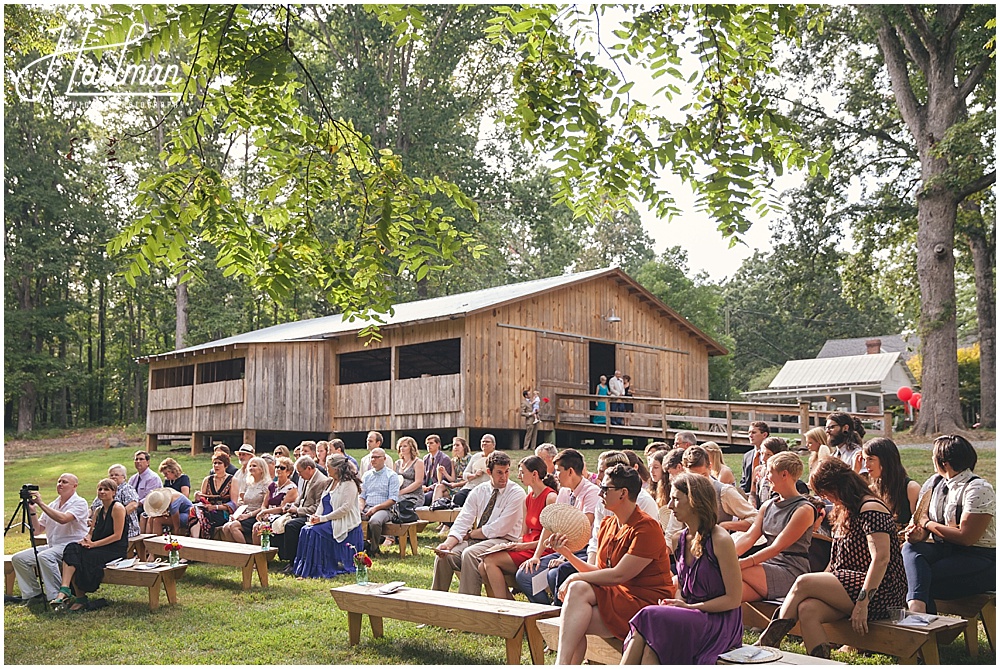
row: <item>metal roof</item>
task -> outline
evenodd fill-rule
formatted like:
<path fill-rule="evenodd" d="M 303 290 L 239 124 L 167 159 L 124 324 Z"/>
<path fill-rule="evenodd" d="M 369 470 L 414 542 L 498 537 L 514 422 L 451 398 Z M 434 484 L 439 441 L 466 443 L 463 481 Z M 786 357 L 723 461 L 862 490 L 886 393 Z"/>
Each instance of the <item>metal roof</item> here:
<path fill-rule="evenodd" d="M 791 388 L 797 389 L 880 384 L 884 381 L 901 356 L 899 352 L 887 353 L 787 361 L 769 386 L 768 390 Z"/>

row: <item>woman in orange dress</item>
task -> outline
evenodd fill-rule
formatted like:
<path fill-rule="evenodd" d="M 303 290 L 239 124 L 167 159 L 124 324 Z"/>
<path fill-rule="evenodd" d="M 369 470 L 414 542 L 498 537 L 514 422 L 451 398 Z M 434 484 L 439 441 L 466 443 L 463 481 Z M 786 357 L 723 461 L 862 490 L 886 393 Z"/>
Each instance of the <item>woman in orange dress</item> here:
<path fill-rule="evenodd" d="M 602 520 L 598 536 L 597 564 L 584 563 L 566 545 L 566 535 L 556 534 L 551 537 L 550 545 L 578 570 L 565 581 L 560 589 L 560 598 L 564 603 L 561 611 L 560 632 L 556 664 L 581 664 L 587 652 L 586 634 L 594 634 L 607 638 L 614 637 L 624 640 L 629 631 L 629 620 L 641 609 L 656 604 L 662 598 L 673 598 L 675 590 L 669 566 L 668 550 L 658 521 L 644 513 L 635 505 L 641 486 L 641 480 L 636 470 L 620 464 L 605 472 L 601 492 L 606 509 L 611 513 Z"/>

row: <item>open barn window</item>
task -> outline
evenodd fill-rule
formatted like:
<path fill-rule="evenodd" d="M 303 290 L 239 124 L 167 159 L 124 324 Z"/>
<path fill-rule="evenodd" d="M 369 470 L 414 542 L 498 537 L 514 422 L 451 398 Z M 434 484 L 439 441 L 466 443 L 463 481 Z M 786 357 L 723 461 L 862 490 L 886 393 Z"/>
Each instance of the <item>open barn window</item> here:
<path fill-rule="evenodd" d="M 200 364 L 198 368 L 198 383 L 201 384 L 243 379 L 245 370 L 245 358 L 240 357 L 232 359 Z"/>
<path fill-rule="evenodd" d="M 385 348 L 339 354 L 339 384 L 344 385 L 391 380 L 391 349 Z"/>
<path fill-rule="evenodd" d="M 411 345 L 399 347 L 398 360 L 399 371 L 398 378 L 402 379 L 455 374 L 461 373 L 461 338 L 454 338 L 438 341 Z"/>
<path fill-rule="evenodd" d="M 157 369 L 153 370 L 151 382 L 152 389 L 160 389 L 193 385 L 194 381 L 194 365 L 185 365 L 183 366 Z"/>

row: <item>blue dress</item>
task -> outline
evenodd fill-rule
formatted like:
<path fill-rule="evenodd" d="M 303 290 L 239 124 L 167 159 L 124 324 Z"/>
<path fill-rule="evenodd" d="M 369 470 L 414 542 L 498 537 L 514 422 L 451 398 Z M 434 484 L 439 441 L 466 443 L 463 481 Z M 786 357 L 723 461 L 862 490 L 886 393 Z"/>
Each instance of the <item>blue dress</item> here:
<path fill-rule="evenodd" d="M 631 630 L 641 633 L 662 664 L 716 664 L 720 654 L 742 646 L 743 625 L 741 607 L 722 612 L 710 613 L 692 609 L 658 605 L 643 608 L 630 620 Z M 710 535 L 702 556 L 689 565 L 685 559 L 686 544 L 690 539 L 686 528 L 679 537 L 677 556 L 678 580 L 683 600 L 688 603 L 704 602 L 725 594 L 725 587 Z"/>
<path fill-rule="evenodd" d="M 607 386 L 603 384 L 599 384 L 597 387 L 597 395 L 604 396 L 609 396 L 609 390 Z M 595 424 L 606 424 L 606 416 L 601 415 L 601 416 L 591 416 L 591 422 Z M 606 403 L 603 401 L 597 401 L 595 404 L 595 410 L 602 412 L 606 410 Z"/>
<path fill-rule="evenodd" d="M 308 578 L 332 578 L 338 575 L 356 572 L 353 558 L 355 551 L 352 547 L 363 547 L 364 539 L 360 525 L 350 530 L 343 542 L 337 542 L 333 536 L 332 522 L 328 521 L 313 525 L 307 524 L 301 528 L 298 546 L 293 565 L 295 575 Z M 328 491 L 321 497 L 322 509 L 319 515 L 332 513 L 331 497 Z"/>

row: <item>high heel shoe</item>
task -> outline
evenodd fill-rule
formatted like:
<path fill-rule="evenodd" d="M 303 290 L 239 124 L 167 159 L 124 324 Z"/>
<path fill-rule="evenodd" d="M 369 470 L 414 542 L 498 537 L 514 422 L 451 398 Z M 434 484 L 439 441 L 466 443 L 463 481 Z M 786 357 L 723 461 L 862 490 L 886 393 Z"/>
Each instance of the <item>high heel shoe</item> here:
<path fill-rule="evenodd" d="M 794 618 L 778 618 L 779 610 L 774 612 L 774 614 L 766 629 L 762 632 L 760 637 L 754 645 L 778 648 L 782 639 L 788 634 L 798 621 Z"/>
<path fill-rule="evenodd" d="M 823 643 L 818 645 L 809 651 L 809 656 L 811 656 L 829 660 L 831 657 L 831 644 L 827 643 Z"/>

